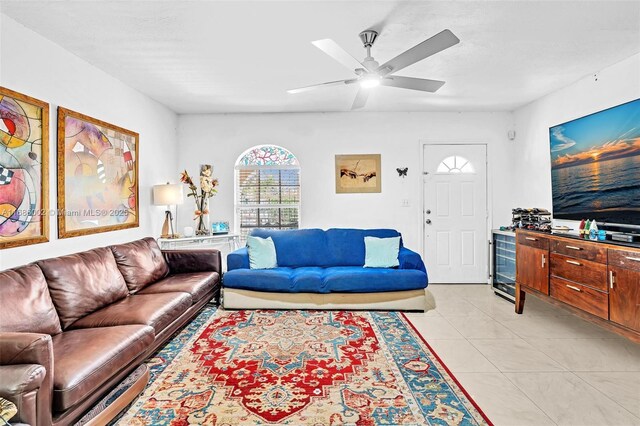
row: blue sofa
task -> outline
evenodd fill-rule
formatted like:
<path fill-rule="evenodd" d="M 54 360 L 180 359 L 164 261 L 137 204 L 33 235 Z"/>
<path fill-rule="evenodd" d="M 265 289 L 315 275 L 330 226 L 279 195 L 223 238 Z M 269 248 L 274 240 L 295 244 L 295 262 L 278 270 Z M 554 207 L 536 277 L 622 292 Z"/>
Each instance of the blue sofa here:
<path fill-rule="evenodd" d="M 428 282 L 425 266 L 420 255 L 401 245 L 398 258 L 400 265 L 396 268 L 364 268 L 365 256 L 364 236 L 383 238 L 401 236 L 397 231 L 390 229 L 330 229 L 326 231 L 319 229 L 305 229 L 284 231 L 256 229 L 251 235 L 263 238 L 272 237 L 276 250 L 278 267 L 273 269 L 250 269 L 248 252 L 246 246 L 227 255 L 227 272 L 223 275 L 224 308 L 235 309 L 266 308 L 270 309 L 287 308 L 306 308 L 395 309 L 424 310 L 425 292 Z"/>

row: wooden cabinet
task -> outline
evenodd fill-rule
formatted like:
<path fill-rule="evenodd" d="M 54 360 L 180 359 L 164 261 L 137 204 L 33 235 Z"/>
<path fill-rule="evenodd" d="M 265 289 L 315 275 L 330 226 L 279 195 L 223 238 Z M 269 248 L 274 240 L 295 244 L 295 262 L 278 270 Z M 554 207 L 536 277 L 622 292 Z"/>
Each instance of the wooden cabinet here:
<path fill-rule="evenodd" d="M 524 245 L 519 245 L 516 251 L 516 266 L 517 270 L 516 277 L 516 282 L 522 285 L 547 295 L 549 294 L 549 265 L 548 258 L 549 254 L 548 250 Z"/>
<path fill-rule="evenodd" d="M 619 250 L 609 250 L 609 304 L 610 320 L 616 323 L 636 331 L 640 332 L 640 252 L 635 252 Z"/>
<path fill-rule="evenodd" d="M 612 242 L 598 242 L 557 235 L 552 235 L 529 231 L 516 231 L 516 313 L 522 313 L 524 307 L 525 293 L 531 293 L 554 304 L 566 307 L 579 316 L 640 342 L 640 248 L 630 248 L 618 245 Z"/>

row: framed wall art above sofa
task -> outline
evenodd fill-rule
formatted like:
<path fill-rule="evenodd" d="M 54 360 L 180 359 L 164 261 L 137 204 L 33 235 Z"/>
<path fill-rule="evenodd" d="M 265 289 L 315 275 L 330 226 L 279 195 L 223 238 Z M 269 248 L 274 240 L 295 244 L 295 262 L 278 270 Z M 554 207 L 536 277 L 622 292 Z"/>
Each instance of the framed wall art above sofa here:
<path fill-rule="evenodd" d="M 59 238 L 64 238 L 138 227 L 139 219 L 138 181 L 139 177 L 139 137 L 137 133 L 64 108 L 58 107 L 58 206 L 60 210 L 58 217 L 58 226 Z"/>
<path fill-rule="evenodd" d="M 49 195 L 48 178 L 49 104 L 26 95 L 11 90 L 0 86 L 0 249 L 40 243 L 49 241 L 49 206 L 48 199 Z"/>

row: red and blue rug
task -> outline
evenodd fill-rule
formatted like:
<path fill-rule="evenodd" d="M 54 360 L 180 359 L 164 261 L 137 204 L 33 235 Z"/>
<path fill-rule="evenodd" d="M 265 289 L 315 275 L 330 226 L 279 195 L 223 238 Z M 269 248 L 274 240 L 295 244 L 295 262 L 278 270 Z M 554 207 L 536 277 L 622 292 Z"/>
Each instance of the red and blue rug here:
<path fill-rule="evenodd" d="M 151 380 L 146 390 L 119 420 L 117 425 L 165 425 L 178 426 L 196 424 L 219 425 L 337 425 L 491 425 L 489 421 L 403 314 L 391 312 L 315 311 L 227 311 L 208 308 L 186 329 L 172 340 L 150 361 Z"/>

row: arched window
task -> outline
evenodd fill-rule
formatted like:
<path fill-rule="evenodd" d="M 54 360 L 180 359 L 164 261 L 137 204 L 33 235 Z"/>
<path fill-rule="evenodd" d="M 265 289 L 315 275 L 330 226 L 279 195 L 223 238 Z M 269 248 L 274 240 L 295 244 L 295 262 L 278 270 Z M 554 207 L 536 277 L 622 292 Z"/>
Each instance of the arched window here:
<path fill-rule="evenodd" d="M 470 161 L 465 158 L 461 156 L 451 156 L 444 159 L 438 166 L 436 172 L 439 173 L 475 173 L 475 169 Z"/>
<path fill-rule="evenodd" d="M 235 199 L 236 209 L 235 225 L 243 240 L 253 228 L 285 229 L 295 229 L 299 228 L 300 206 L 300 166 L 296 157 L 289 151 L 284 148 L 273 145 L 260 145 L 249 149 L 240 156 L 236 163 L 236 188 Z"/>

